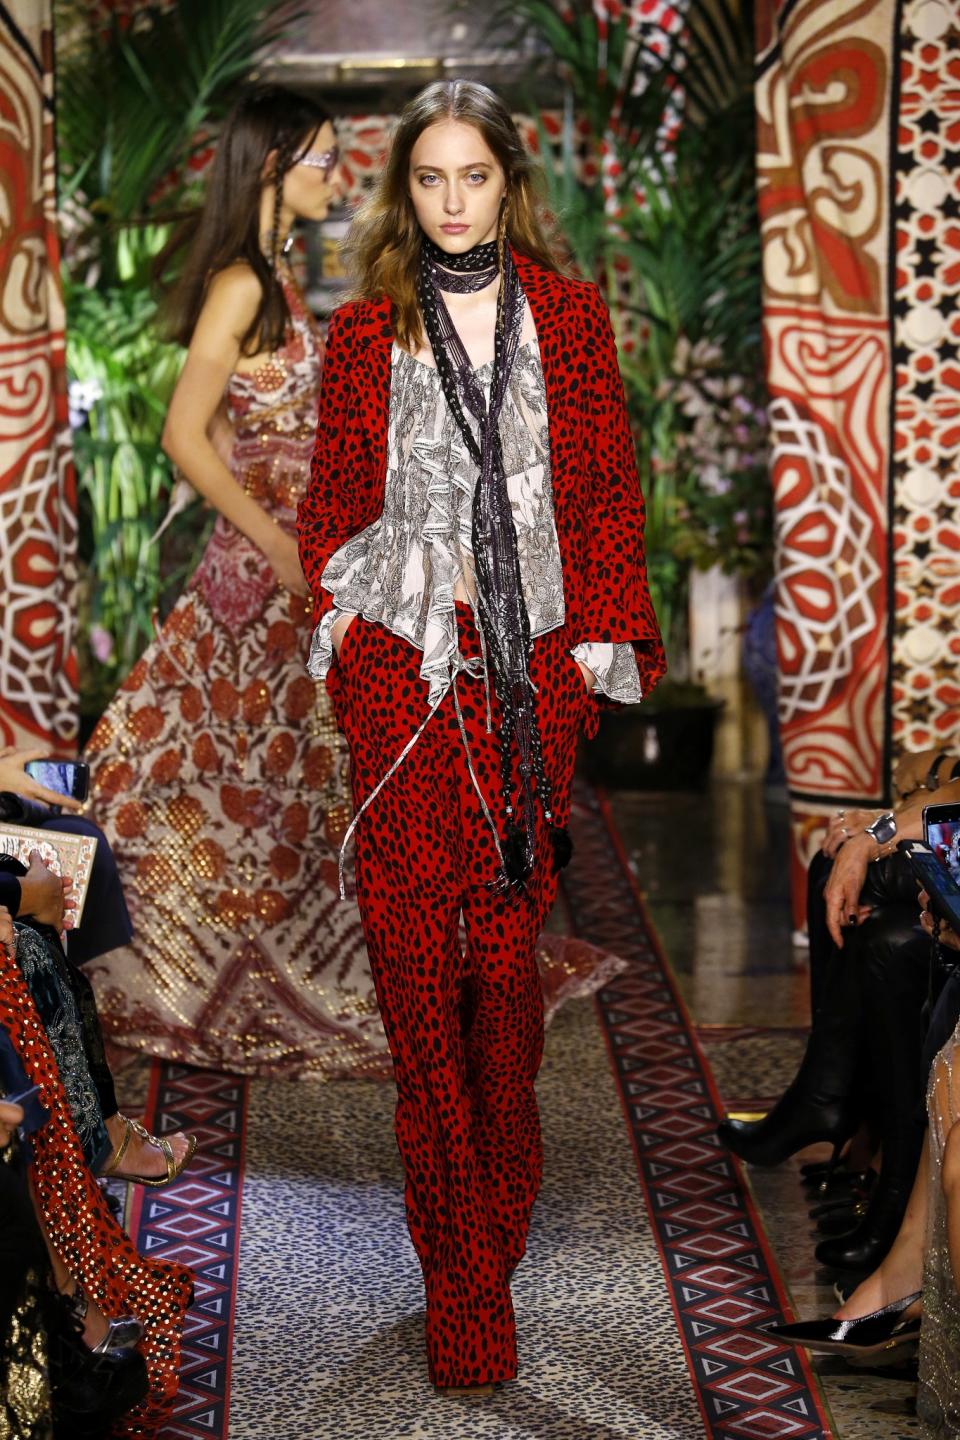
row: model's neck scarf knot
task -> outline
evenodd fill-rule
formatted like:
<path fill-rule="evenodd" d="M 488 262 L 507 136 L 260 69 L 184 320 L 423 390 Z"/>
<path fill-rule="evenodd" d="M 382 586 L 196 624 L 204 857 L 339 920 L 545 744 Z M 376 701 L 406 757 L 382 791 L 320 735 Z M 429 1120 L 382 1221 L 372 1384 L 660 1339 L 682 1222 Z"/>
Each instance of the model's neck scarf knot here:
<path fill-rule="evenodd" d="M 522 590 L 517 541 L 506 481 L 499 422 L 523 324 L 524 295 L 509 247 L 502 246 L 502 268 L 495 334 L 493 373 L 488 401 L 443 300 L 443 293 L 475 292 L 491 284 L 501 270 L 500 247 L 493 241 L 461 254 L 448 254 L 424 236 L 418 276 L 418 299 L 446 401 L 468 450 L 480 471 L 472 507 L 472 537 L 477 595 L 477 618 L 502 716 L 501 751 L 501 784 L 507 823 L 502 867 L 495 884 L 502 892 L 522 890 L 536 863 L 535 800 L 540 802 L 550 830 L 554 863 L 558 868 L 570 859 L 570 838 L 553 824 L 551 791 L 544 769 L 541 739 L 529 671 L 530 625 Z M 477 436 L 466 418 L 467 410 L 477 422 Z"/>

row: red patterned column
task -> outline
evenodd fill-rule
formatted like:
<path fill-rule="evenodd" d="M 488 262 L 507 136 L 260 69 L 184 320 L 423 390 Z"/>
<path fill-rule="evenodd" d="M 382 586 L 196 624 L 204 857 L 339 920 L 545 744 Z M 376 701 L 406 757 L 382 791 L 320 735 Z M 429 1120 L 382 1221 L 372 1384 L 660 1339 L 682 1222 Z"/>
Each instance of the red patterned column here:
<path fill-rule="evenodd" d="M 7 0 L 0 4 L 0 342 L 0 745 L 38 742 L 68 745 L 76 735 L 76 672 L 71 648 L 75 591 L 76 493 L 70 454 L 65 365 L 65 324 L 59 281 L 59 248 L 56 229 L 53 112 L 53 48 L 51 0 Z"/>
<path fill-rule="evenodd" d="M 895 178 L 896 271 L 893 322 L 896 399 L 893 464 L 896 601 L 893 644 L 893 736 L 895 749 L 956 748 L 960 723 L 960 330 L 960 56 L 957 0 L 906 0 L 900 32 L 900 97 Z"/>
<path fill-rule="evenodd" d="M 798 922 L 803 914 L 805 866 L 824 818 L 834 808 L 882 804 L 887 792 L 889 764 L 890 407 L 891 403 L 889 179 L 897 6 L 894 0 L 758 0 L 758 184 L 764 248 L 765 332 L 771 408 L 777 540 L 777 612 L 781 720 L 794 830 L 794 891 Z"/>

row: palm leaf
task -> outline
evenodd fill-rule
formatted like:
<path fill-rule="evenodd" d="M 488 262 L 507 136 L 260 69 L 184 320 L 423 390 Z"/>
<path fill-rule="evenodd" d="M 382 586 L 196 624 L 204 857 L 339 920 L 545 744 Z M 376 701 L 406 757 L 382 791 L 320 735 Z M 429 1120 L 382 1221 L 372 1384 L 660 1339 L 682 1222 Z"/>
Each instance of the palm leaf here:
<path fill-rule="evenodd" d="M 183 171 L 203 128 L 217 122 L 234 99 L 239 84 L 250 75 L 257 52 L 276 39 L 294 17 L 288 7 L 265 7 L 262 0 L 177 0 L 168 10 L 152 4 L 139 13 L 146 22 L 125 30 L 115 15 L 102 26 L 78 0 L 63 0 L 58 20 L 65 37 L 59 58 L 58 124 L 63 193 L 69 196 L 81 190 L 88 208 L 111 226 L 140 220 L 147 215 L 159 185 L 173 177 L 163 202 L 173 209 L 187 179 Z"/>

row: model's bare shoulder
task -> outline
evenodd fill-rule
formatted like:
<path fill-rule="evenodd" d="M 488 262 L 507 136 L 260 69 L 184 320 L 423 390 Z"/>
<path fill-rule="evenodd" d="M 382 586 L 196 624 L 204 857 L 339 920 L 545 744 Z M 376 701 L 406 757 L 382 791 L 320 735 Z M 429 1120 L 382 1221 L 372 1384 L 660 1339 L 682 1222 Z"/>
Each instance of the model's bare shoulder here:
<path fill-rule="evenodd" d="M 228 328 L 234 335 L 239 336 L 245 333 L 253 320 L 261 303 L 263 293 L 261 283 L 252 268 L 244 262 L 236 262 L 217 272 L 209 282 L 203 308 L 203 318 L 208 324 L 212 321 L 219 328 Z"/>

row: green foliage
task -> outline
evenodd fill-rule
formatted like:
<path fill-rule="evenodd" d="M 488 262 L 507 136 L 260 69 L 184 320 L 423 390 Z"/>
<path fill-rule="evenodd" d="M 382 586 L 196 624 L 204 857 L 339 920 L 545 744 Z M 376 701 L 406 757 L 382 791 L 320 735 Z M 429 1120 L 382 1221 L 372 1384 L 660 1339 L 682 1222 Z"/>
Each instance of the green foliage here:
<path fill-rule="evenodd" d="M 162 574 L 159 548 L 154 540 L 175 478 L 160 443 L 166 410 L 181 365 L 181 351 L 159 337 L 150 277 L 153 261 L 170 236 L 173 222 L 195 198 L 192 167 L 251 72 L 259 49 L 295 18 L 288 4 L 270 5 L 261 0 L 169 0 L 106 13 L 79 0 L 61 0 L 57 7 L 59 192 L 64 234 L 64 279 L 68 324 L 68 369 L 72 400 L 88 417 L 74 435 L 81 509 L 81 710 L 95 716 L 153 635 L 153 617 L 167 585 L 182 577 Z M 191 567 L 205 533 L 194 511 L 181 517 L 173 535 L 187 541 L 184 570 Z"/>
<path fill-rule="evenodd" d="M 290 19 L 289 6 L 265 5 L 263 0 L 177 0 L 139 5 L 130 14 L 115 10 L 108 14 L 79 0 L 60 0 L 58 7 L 58 144 L 61 206 L 69 213 L 73 204 L 79 207 L 79 228 L 69 239 L 78 253 L 91 244 L 108 285 L 119 280 L 120 246 L 127 245 L 128 257 L 151 258 L 139 235 L 123 228 L 168 220 L 188 197 L 191 179 L 190 161 L 210 143 L 211 128 L 221 121 L 250 73 L 259 48 L 279 36 Z"/>
<path fill-rule="evenodd" d="M 620 357 L 647 502 L 647 553 L 651 586 L 674 670 L 683 672 L 686 658 L 689 566 L 718 564 L 761 583 L 769 567 L 772 545 L 763 406 L 761 331 L 761 253 L 754 178 L 753 41 L 749 6 L 729 0 L 691 0 L 683 28 L 673 37 L 635 18 L 627 4 L 614 20 L 596 14 L 591 1 L 523 0 L 496 13 L 501 20 L 510 12 L 544 44 L 590 130 L 585 142 L 575 132 L 568 100 L 561 142 L 547 173 L 548 201 L 579 270 L 604 284 L 620 346 Z M 613 205 L 606 206 L 601 181 L 583 182 L 578 161 L 587 157 L 613 181 Z"/>
<path fill-rule="evenodd" d="M 75 432 L 74 444 L 80 482 L 81 532 L 84 537 L 87 629 L 81 635 L 82 673 L 98 706 L 124 677 L 152 635 L 151 617 L 160 589 L 159 549 L 152 540 L 171 482 L 170 465 L 159 444 L 165 413 L 180 367 L 179 347 L 159 342 L 154 330 L 155 305 L 149 296 L 136 287 L 97 290 L 67 283 L 66 294 L 69 318 L 67 360 L 73 397 L 89 412 L 86 426 Z M 100 640 L 101 658 L 91 646 L 91 631 L 110 637 L 109 655 Z"/>

